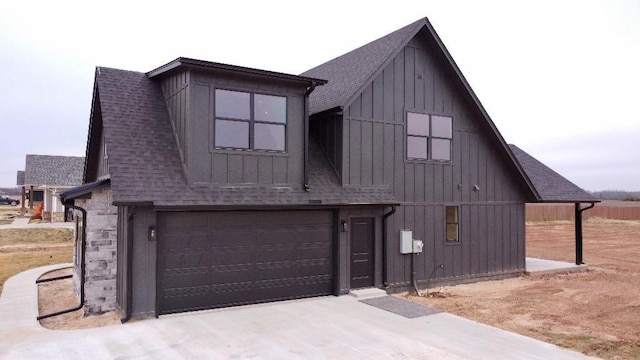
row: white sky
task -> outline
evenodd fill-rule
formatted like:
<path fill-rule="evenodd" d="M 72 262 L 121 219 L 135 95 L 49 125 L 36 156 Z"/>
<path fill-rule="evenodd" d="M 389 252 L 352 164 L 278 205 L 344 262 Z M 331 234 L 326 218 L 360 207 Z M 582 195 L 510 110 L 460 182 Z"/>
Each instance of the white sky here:
<path fill-rule="evenodd" d="M 24 170 L 25 154 L 67 155 L 84 156 L 85 152 L 95 65 L 147 72 L 180 56 L 282 72 L 297 74 L 424 17 L 428 17 L 507 142 L 517 145 L 586 190 L 640 190 L 640 0 L 436 1 L 334 1 L 156 1 L 57 1 L 2 1 L 0 5 L 0 187 L 15 187 L 17 170 Z"/>

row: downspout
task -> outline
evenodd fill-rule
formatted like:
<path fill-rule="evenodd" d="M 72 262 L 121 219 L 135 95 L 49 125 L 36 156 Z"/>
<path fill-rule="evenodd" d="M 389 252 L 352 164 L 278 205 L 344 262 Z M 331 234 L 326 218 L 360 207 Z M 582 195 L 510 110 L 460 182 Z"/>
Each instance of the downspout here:
<path fill-rule="evenodd" d="M 387 260 L 387 219 L 396 212 L 396 207 L 392 206 L 391 210 L 383 215 L 382 222 L 382 231 L 383 249 L 382 253 L 383 257 L 383 286 L 387 289 L 389 285 L 388 281 Z"/>
<path fill-rule="evenodd" d="M 304 95 L 304 156 L 304 188 L 306 192 L 312 191 L 309 182 L 308 166 L 309 156 L 309 99 L 309 95 L 315 90 L 316 84 L 313 80 L 310 85 L 307 89 Z"/>
<path fill-rule="evenodd" d="M 132 285 L 133 277 L 132 271 L 133 259 L 133 222 L 136 211 L 134 206 L 131 208 L 131 213 L 128 214 L 127 221 L 127 235 L 126 233 L 127 248 L 126 255 L 127 253 L 126 266 L 126 301 L 127 303 L 125 312 L 124 317 L 121 318 L 121 323 L 125 323 L 131 319 L 132 315 L 132 304 L 133 298 L 132 294 L 133 284 Z"/>
<path fill-rule="evenodd" d="M 84 295 L 85 277 L 85 264 L 86 242 L 85 243 L 86 235 L 86 223 L 87 219 L 86 214 L 87 214 L 86 210 L 78 206 L 72 204 L 65 198 L 61 196 L 60 200 L 65 207 L 71 208 L 82 212 L 82 216 L 83 222 L 81 238 L 80 244 L 81 248 L 80 271 L 80 300 L 79 304 L 75 307 L 36 317 L 38 321 L 47 318 L 60 315 L 71 312 L 79 310 L 84 306 L 84 301 L 85 293 Z"/>
<path fill-rule="evenodd" d="M 592 208 L 595 206 L 595 203 L 591 203 L 591 205 L 585 208 L 581 208 L 581 203 L 575 203 L 575 226 L 576 248 L 576 259 L 575 264 L 580 265 L 584 264 L 583 259 L 583 245 L 582 222 L 582 212 L 583 212 Z"/>

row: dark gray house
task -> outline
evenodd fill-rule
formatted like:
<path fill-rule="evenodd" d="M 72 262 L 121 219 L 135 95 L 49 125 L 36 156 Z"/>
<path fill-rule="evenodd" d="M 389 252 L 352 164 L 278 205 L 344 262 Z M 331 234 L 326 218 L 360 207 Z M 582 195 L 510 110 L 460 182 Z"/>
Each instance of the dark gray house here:
<path fill-rule="evenodd" d="M 341 295 L 358 288 L 377 287 L 393 292 L 433 283 L 455 283 L 516 276 L 525 270 L 525 203 L 544 200 L 486 113 L 427 19 L 423 19 L 298 76 L 184 58 L 179 58 L 146 74 L 100 67 L 96 71 L 83 185 L 65 192 L 64 200 L 80 214 L 75 280 L 87 313 L 98 313 L 118 308 L 125 318 L 323 295 Z"/>

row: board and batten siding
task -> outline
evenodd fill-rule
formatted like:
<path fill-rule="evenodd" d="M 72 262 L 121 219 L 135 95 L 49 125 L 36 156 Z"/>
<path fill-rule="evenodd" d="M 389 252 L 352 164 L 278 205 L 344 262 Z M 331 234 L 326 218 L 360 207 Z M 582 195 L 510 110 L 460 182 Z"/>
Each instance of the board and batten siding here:
<path fill-rule="evenodd" d="M 187 160 L 185 150 L 185 146 L 188 140 L 186 136 L 186 128 L 189 121 L 188 117 L 189 115 L 188 109 L 189 103 L 189 71 L 181 71 L 169 76 L 162 81 L 161 86 L 174 131 L 179 151 L 184 164 Z"/>
<path fill-rule="evenodd" d="M 211 74 L 193 70 L 166 77 L 162 86 L 189 182 L 192 186 L 226 186 L 231 185 L 274 186 L 299 185 L 303 184 L 304 108 L 304 87 L 266 80 L 220 74 Z M 215 149 L 214 142 L 215 91 L 217 87 L 221 89 L 283 96 L 287 97 L 286 152 L 251 150 Z"/>
<path fill-rule="evenodd" d="M 322 140 L 323 147 L 332 142 L 340 143 L 344 154 L 342 164 L 336 164 L 344 187 L 389 186 L 394 190 L 395 197 L 402 205 L 389 220 L 387 245 L 389 280 L 391 285 L 407 284 L 411 279 L 410 256 L 398 254 L 398 236 L 400 229 L 414 230 L 414 238 L 426 241 L 424 253 L 417 256 L 418 281 L 425 281 L 433 269 L 441 263 L 445 267 L 435 271 L 433 279 L 459 279 L 516 272 L 524 269 L 524 207 L 525 193 L 504 152 L 499 146 L 479 113 L 452 71 L 429 41 L 418 34 L 345 109 L 341 131 L 333 131 L 336 140 Z M 406 144 L 405 115 L 408 110 L 453 117 L 453 135 L 452 162 L 411 161 L 406 158 Z M 445 244 L 445 205 L 459 205 L 460 229 L 460 243 Z"/>

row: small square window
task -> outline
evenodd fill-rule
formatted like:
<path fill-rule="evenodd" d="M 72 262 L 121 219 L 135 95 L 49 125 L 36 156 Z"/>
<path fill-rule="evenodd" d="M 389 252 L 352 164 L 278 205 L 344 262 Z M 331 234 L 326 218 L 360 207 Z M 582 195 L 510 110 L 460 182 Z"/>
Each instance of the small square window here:
<path fill-rule="evenodd" d="M 407 154 L 408 158 L 417 159 L 427 159 L 428 152 L 427 151 L 428 147 L 427 146 L 427 137 L 423 137 L 407 136 Z"/>
<path fill-rule="evenodd" d="M 282 124 L 286 123 L 286 97 L 259 94 L 255 94 L 254 99 L 255 120 L 258 121 L 282 123 Z"/>
<path fill-rule="evenodd" d="M 429 136 L 429 117 L 427 114 L 413 113 L 409 112 L 407 115 L 407 133 L 411 135 L 425 136 Z"/>
<path fill-rule="evenodd" d="M 256 123 L 254 129 L 254 148 L 256 149 L 285 151 L 285 126 L 283 125 L 270 124 Z"/>
<path fill-rule="evenodd" d="M 453 121 L 452 117 L 412 112 L 407 112 L 406 119 L 406 134 L 407 158 L 414 160 L 429 160 L 447 162 L 452 161 L 453 125 Z"/>
<path fill-rule="evenodd" d="M 215 91 L 215 113 L 217 118 L 241 119 L 246 120 L 250 119 L 250 93 L 224 90 L 219 89 Z"/>
<path fill-rule="evenodd" d="M 217 119 L 215 125 L 215 145 L 220 147 L 239 148 L 249 148 L 249 123 L 241 121 L 230 121 Z"/>
<path fill-rule="evenodd" d="M 432 141 L 432 159 L 442 161 L 451 161 L 451 140 L 445 139 L 434 138 Z"/>
<path fill-rule="evenodd" d="M 452 118 L 450 117 L 432 115 L 431 117 L 432 123 L 432 136 L 440 138 L 452 138 Z"/>

